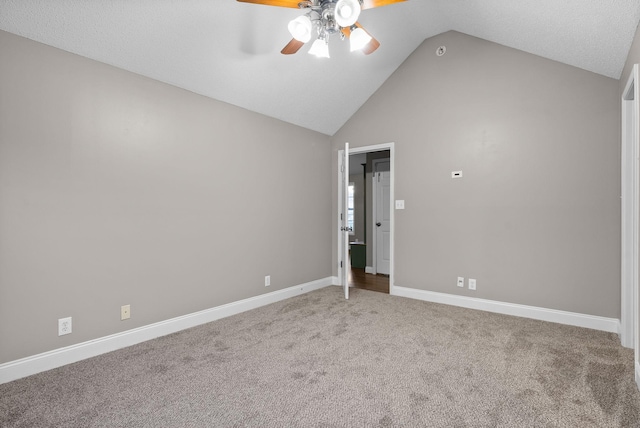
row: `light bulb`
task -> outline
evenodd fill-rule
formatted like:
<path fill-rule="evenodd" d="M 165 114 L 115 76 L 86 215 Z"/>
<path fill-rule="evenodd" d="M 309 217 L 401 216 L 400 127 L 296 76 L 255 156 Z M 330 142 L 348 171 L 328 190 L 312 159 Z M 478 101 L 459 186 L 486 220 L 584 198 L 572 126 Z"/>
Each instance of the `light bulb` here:
<path fill-rule="evenodd" d="M 361 7 L 358 0 L 340 0 L 336 3 L 335 12 L 335 19 L 337 24 L 342 27 L 349 27 L 354 24 L 357 20 L 361 11 Z"/>
<path fill-rule="evenodd" d="M 309 49 L 309 54 L 315 55 L 316 57 L 323 58 L 330 58 L 329 53 L 328 45 L 328 41 L 321 38 L 317 38 L 314 42 L 310 50 Z"/>
<path fill-rule="evenodd" d="M 355 30 L 351 31 L 349 38 L 350 38 L 350 49 L 352 52 L 361 49 L 367 45 L 372 39 L 372 38 L 364 29 L 360 28 L 356 28 Z"/>
<path fill-rule="evenodd" d="M 291 34 L 293 38 L 301 42 L 305 43 L 309 41 L 311 37 L 312 28 L 312 24 L 310 19 L 308 15 L 303 15 L 289 22 L 288 29 Z"/>

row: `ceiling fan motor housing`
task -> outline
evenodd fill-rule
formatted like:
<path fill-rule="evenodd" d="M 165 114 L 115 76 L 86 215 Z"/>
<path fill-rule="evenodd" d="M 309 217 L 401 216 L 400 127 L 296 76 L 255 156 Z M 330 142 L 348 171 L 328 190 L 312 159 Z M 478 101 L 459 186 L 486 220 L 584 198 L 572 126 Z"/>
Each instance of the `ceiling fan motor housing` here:
<path fill-rule="evenodd" d="M 313 0 L 311 1 L 303 1 L 298 4 L 299 8 L 304 9 L 310 9 L 318 14 L 320 18 L 319 23 L 322 28 L 319 28 L 320 31 L 324 29 L 325 34 L 332 34 L 340 32 L 341 28 L 350 27 L 356 21 L 361 9 L 361 0 Z M 345 9 L 350 16 L 336 16 L 342 13 L 346 13 L 342 11 Z M 341 7 L 340 11 L 336 10 Z M 343 25 L 340 25 L 341 20 Z M 349 22 L 345 20 L 350 19 Z"/>
<path fill-rule="evenodd" d="M 324 29 L 327 34 L 332 34 L 336 33 L 340 31 L 340 27 L 337 22 L 335 18 L 335 3 L 330 2 L 326 2 L 323 6 L 322 15 L 322 22 L 324 26 Z"/>

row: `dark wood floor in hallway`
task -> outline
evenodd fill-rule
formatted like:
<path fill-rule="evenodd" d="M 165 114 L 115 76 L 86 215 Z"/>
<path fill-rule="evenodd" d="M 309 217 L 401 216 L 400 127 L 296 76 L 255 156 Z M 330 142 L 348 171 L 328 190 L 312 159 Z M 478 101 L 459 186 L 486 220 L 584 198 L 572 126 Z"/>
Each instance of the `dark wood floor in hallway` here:
<path fill-rule="evenodd" d="M 349 284 L 356 288 L 385 293 L 389 294 L 389 276 L 387 275 L 377 274 L 377 275 L 365 273 L 365 269 L 352 267 L 349 273 Z"/>

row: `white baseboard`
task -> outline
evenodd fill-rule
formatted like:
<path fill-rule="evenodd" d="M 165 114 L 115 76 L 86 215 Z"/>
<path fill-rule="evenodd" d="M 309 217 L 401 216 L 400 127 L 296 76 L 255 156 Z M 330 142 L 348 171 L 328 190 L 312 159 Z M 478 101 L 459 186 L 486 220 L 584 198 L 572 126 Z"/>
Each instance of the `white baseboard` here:
<path fill-rule="evenodd" d="M 340 281 L 338 277 L 339 276 L 332 276 L 331 279 L 331 284 L 337 286 L 341 285 L 340 284 Z"/>
<path fill-rule="evenodd" d="M 637 360 L 635 363 L 635 380 L 638 388 L 640 391 L 640 364 Z"/>
<path fill-rule="evenodd" d="M 31 375 L 129 346 L 159 337 L 220 319 L 299 295 L 331 285 L 336 277 L 329 277 L 306 283 L 212 308 L 111 335 L 9 362 L 0 365 L 0 384 L 8 382 Z"/>
<path fill-rule="evenodd" d="M 373 274 L 374 272 L 374 270 L 372 266 L 365 266 L 365 273 Z"/>
<path fill-rule="evenodd" d="M 620 320 L 616 319 L 557 310 L 509 303 L 435 292 L 395 286 L 390 289 L 392 295 L 411 298 L 426 301 L 503 314 L 587 328 L 620 334 Z"/>

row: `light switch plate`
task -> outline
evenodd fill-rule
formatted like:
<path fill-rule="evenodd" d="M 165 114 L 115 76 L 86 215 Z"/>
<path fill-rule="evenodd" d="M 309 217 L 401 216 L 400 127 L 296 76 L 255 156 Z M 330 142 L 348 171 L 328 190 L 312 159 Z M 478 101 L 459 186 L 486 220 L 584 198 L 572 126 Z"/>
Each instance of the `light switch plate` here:
<path fill-rule="evenodd" d="M 403 209 L 405 208 L 404 203 L 406 201 L 402 200 L 396 200 L 395 203 L 395 208 L 398 209 Z"/>

